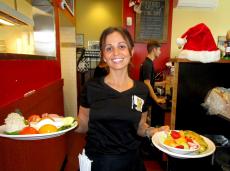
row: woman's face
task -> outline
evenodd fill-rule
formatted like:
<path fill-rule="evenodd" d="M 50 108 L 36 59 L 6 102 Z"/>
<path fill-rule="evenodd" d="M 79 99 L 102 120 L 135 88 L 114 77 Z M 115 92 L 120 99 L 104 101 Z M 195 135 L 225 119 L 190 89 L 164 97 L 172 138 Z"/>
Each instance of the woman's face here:
<path fill-rule="evenodd" d="M 131 55 L 127 44 L 127 43 L 124 39 L 119 32 L 114 32 L 110 34 L 109 34 L 106 39 L 105 41 L 105 45 L 103 49 L 103 58 L 105 62 L 106 62 L 110 69 L 110 70 L 114 70 L 127 69 L 128 65 L 130 62 L 132 54 Z"/>

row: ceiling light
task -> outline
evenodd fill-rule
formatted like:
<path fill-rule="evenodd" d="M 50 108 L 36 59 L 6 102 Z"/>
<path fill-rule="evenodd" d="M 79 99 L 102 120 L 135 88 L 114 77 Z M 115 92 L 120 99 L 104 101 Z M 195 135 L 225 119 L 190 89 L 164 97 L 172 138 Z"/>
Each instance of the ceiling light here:
<path fill-rule="evenodd" d="M 0 18 L 1 18 L 15 24 L 16 25 L 29 25 L 33 26 L 34 24 L 34 23 L 33 19 L 25 15 L 20 12 L 19 12 L 13 8 L 1 2 L 3 0 L 0 0 Z"/>
<path fill-rule="evenodd" d="M 0 23 L 4 25 L 13 26 L 14 24 L 5 20 L 0 18 Z"/>

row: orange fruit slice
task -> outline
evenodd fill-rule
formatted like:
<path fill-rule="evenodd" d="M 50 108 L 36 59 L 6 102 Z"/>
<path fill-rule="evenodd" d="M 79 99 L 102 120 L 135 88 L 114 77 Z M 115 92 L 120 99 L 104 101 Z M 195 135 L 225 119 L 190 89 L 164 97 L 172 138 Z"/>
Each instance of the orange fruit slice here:
<path fill-rule="evenodd" d="M 46 124 L 42 126 L 41 126 L 38 132 L 40 133 L 38 134 L 43 134 L 57 132 L 57 130 L 58 130 L 56 126 L 50 124 Z"/>

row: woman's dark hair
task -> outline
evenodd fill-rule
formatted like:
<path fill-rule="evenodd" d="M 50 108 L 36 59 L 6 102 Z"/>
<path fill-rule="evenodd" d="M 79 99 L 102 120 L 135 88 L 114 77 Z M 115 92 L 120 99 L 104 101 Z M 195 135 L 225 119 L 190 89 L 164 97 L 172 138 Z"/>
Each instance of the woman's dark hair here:
<path fill-rule="evenodd" d="M 130 34 L 127 29 L 119 27 L 109 27 L 105 29 L 102 33 L 100 37 L 100 49 L 102 53 L 102 57 L 103 55 L 103 51 L 105 44 L 105 43 L 107 36 L 115 32 L 117 32 L 121 34 L 121 35 L 127 43 L 129 50 L 130 56 L 131 54 L 131 52 L 134 46 L 134 43 L 132 38 Z"/>

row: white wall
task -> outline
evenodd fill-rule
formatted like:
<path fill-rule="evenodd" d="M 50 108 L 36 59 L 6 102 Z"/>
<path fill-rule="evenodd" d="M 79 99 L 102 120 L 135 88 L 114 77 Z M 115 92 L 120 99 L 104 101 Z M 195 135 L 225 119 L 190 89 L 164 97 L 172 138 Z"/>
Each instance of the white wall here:
<path fill-rule="evenodd" d="M 225 36 L 228 30 L 230 30 L 230 0 L 219 0 L 219 4 L 217 8 L 212 9 L 206 8 L 174 8 L 173 11 L 172 31 L 171 52 L 171 56 L 172 58 L 177 56 L 180 50 L 178 48 L 176 44 L 176 38 L 178 38 L 179 37 L 191 27 L 197 24 L 202 22 L 206 24 L 210 29 L 216 42 L 217 42 L 218 36 Z"/>
<path fill-rule="evenodd" d="M 65 115 L 68 116 L 75 116 L 77 112 L 77 88 L 76 81 L 77 83 L 76 72 L 76 52 L 75 27 L 73 26 L 64 26 L 66 27 L 61 26 L 60 29 L 60 34 L 61 50 L 60 48 L 61 54 L 61 71 L 62 77 L 64 80 L 64 90 L 63 88 L 64 96 L 64 107 Z"/>

